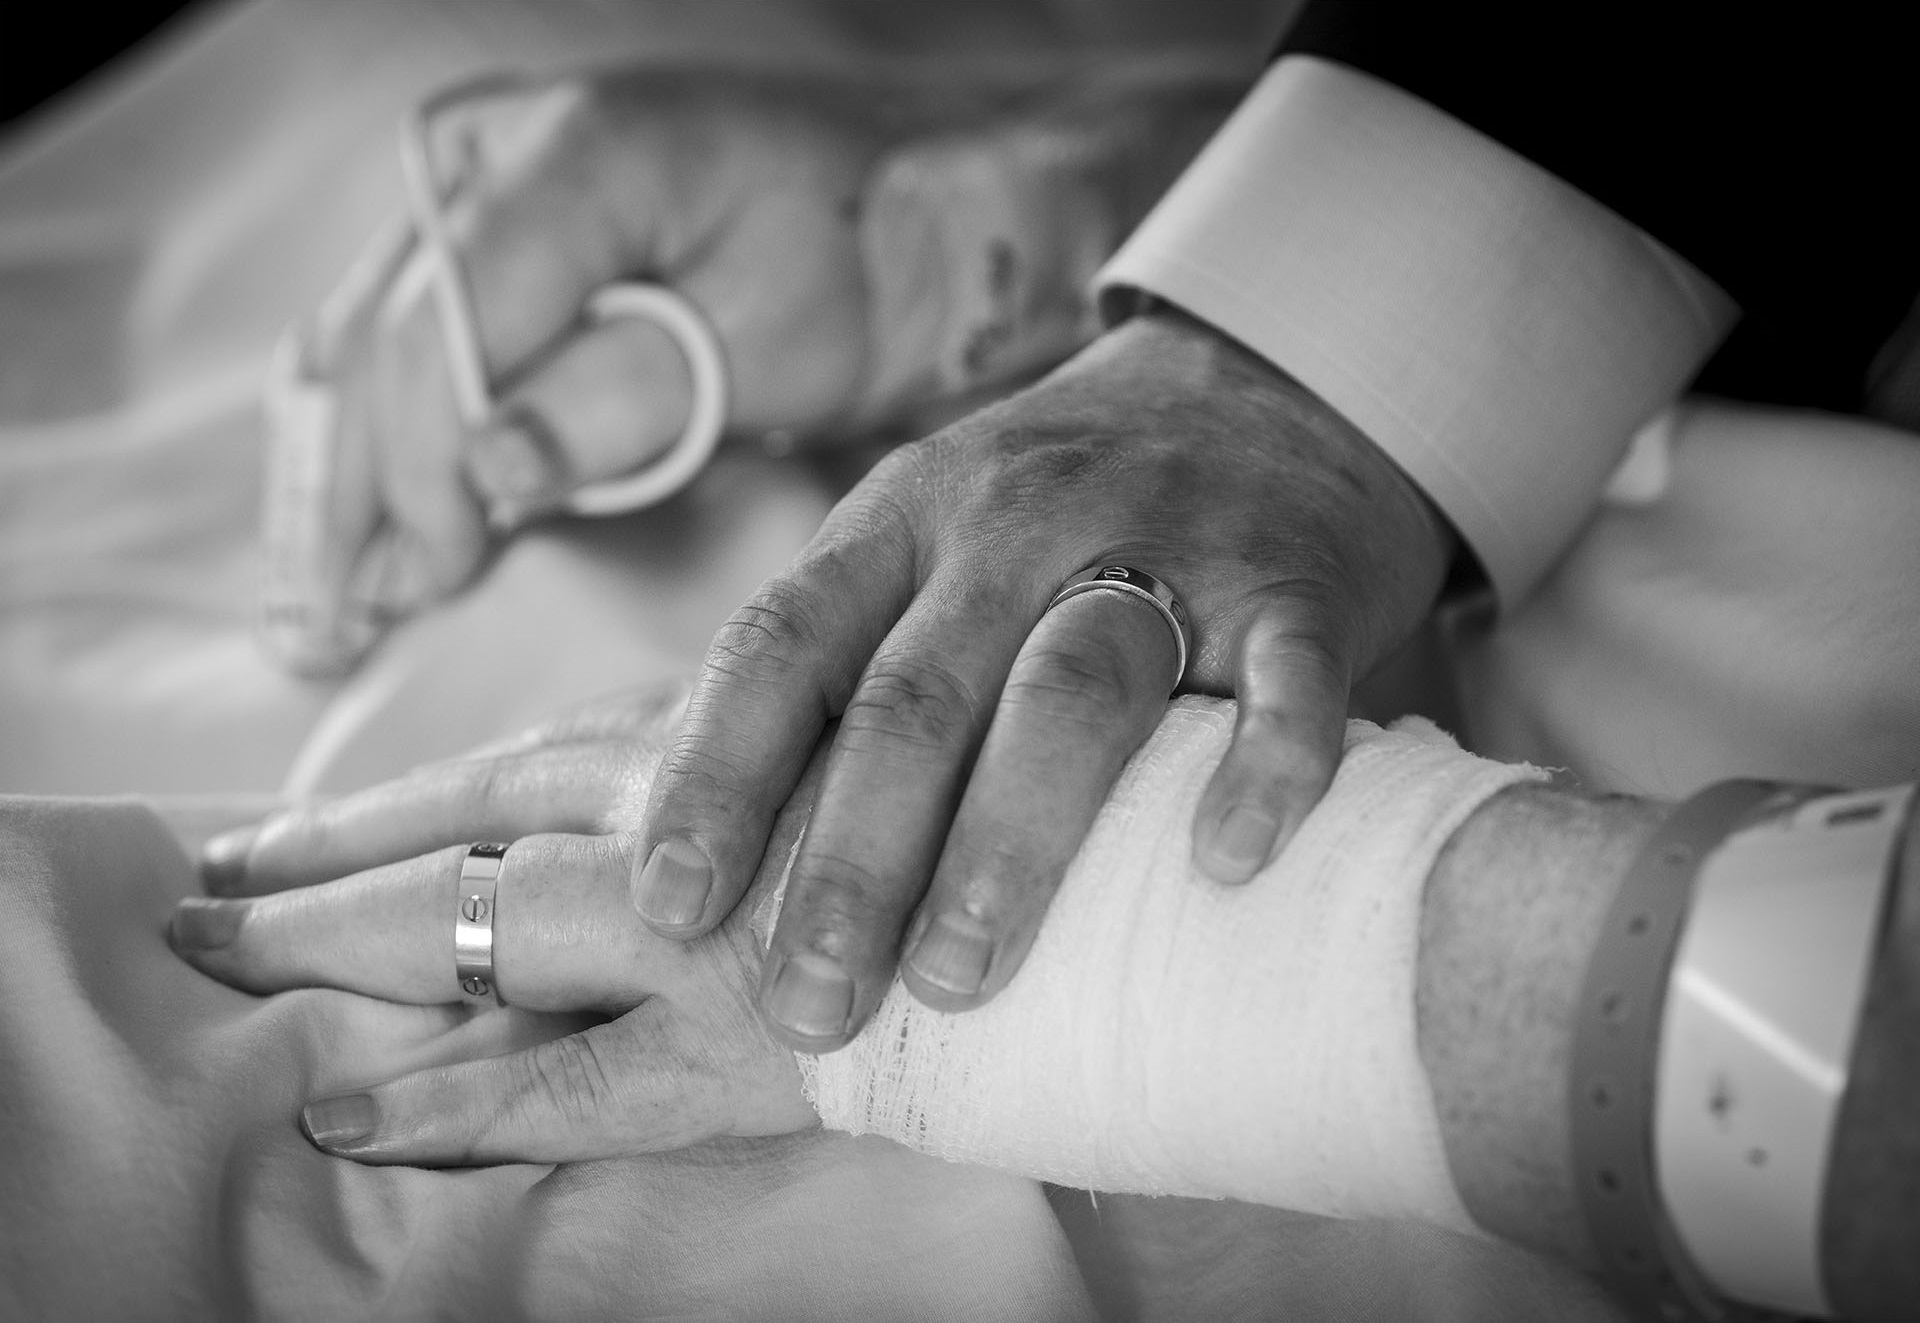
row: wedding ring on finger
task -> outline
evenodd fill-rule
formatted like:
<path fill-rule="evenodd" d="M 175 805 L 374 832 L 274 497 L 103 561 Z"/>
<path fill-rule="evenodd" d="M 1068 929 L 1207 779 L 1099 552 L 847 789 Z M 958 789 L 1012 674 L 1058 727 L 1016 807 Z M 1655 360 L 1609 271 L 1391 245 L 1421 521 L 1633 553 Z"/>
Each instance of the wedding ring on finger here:
<path fill-rule="evenodd" d="M 1186 610 L 1170 587 L 1157 577 L 1142 570 L 1125 565 L 1108 564 L 1092 566 L 1073 576 L 1055 595 L 1046 608 L 1049 612 L 1071 598 L 1091 591 L 1114 591 L 1142 601 L 1159 613 L 1172 633 L 1176 656 L 1170 692 L 1177 689 L 1185 673 L 1191 646 L 1190 627 Z"/>
<path fill-rule="evenodd" d="M 470 846 L 461 866 L 454 931 L 455 975 L 463 999 L 477 1002 L 491 999 L 496 1004 L 506 1004 L 498 992 L 493 967 L 493 936 L 497 883 L 509 845 L 500 843 L 476 843 Z"/>

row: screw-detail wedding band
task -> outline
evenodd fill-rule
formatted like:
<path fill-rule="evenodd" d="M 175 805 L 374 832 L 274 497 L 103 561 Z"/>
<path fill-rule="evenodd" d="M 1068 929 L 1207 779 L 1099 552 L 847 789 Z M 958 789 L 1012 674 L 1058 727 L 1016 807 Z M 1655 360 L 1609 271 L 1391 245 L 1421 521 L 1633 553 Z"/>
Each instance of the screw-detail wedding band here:
<path fill-rule="evenodd" d="M 1168 585 L 1147 572 L 1124 565 L 1110 564 L 1090 567 L 1071 578 L 1056 594 L 1047 607 L 1048 612 L 1070 598 L 1090 591 L 1109 590 L 1132 596 L 1148 604 L 1162 616 L 1172 633 L 1176 650 L 1176 662 L 1170 691 L 1177 689 L 1186 670 L 1190 649 L 1190 630 L 1185 609 Z"/>
<path fill-rule="evenodd" d="M 465 998 L 476 1001 L 491 998 L 498 1004 L 504 1004 L 495 987 L 493 964 L 493 927 L 497 881 L 509 845 L 498 843 L 478 843 L 471 845 L 462 864 L 454 931 L 455 972 L 459 988 Z"/>

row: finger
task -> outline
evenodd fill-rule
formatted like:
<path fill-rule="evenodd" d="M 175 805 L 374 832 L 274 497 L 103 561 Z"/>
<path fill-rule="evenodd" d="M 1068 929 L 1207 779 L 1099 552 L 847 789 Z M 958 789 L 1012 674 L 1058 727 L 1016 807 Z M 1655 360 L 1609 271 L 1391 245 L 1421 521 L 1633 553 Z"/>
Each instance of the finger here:
<path fill-rule="evenodd" d="M 320 883 L 450 845 L 488 839 L 514 840 L 538 832 L 594 832 L 606 829 L 609 809 L 619 803 L 637 803 L 645 792 L 646 762 L 630 744 L 612 742 L 582 746 L 562 745 L 523 753 L 448 762 L 420 769 L 401 779 L 318 804 L 277 814 L 258 824 L 212 838 L 203 849 L 200 873 L 209 892 L 225 895 L 263 894 Z"/>
<path fill-rule="evenodd" d="M 468 293 L 489 378 L 500 380 L 537 355 L 574 323 L 592 291 L 611 280 L 650 269 L 652 212 L 607 205 L 606 190 L 650 159 L 645 144 L 629 133 L 609 160 L 608 139 L 596 130 L 592 88 L 576 80 L 546 82 L 488 79 L 480 94 L 438 98 L 428 115 L 437 175 L 456 184 L 444 207 L 446 229 Z"/>
<path fill-rule="evenodd" d="M 360 1091 L 316 1100 L 304 1108 L 300 1124 L 312 1142 L 331 1153 L 369 1164 L 477 1165 L 512 1161 L 559 1162 L 682 1148 L 724 1134 L 782 1134 L 814 1123 L 791 1054 L 776 1049 L 750 1021 L 742 1030 L 758 1037 L 699 1043 L 657 999 L 607 1024 L 508 1055 L 430 1069 Z"/>
<path fill-rule="evenodd" d="M 1235 730 L 1228 749 L 1203 794 L 1194 823 L 1194 858 L 1198 867 L 1215 881 L 1244 884 L 1260 871 L 1324 795 L 1335 774 L 1342 753 L 1351 668 L 1338 635 L 1309 601 L 1277 597 L 1257 612 L 1242 636 L 1236 691 L 1238 706 Z"/>
<path fill-rule="evenodd" d="M 984 735 L 1002 686 L 1033 615 L 1004 591 L 980 589 L 956 572 L 932 580 L 874 656 L 841 718 L 818 797 L 792 872 L 761 982 L 760 1003 L 779 1039 L 798 1050 L 833 1051 L 859 1032 L 892 981 L 905 921 L 926 890 L 961 795 L 965 774 Z"/>
<path fill-rule="evenodd" d="M 368 377 L 370 428 L 378 441 L 383 499 L 397 534 L 388 548 L 375 611 L 389 615 L 406 615 L 462 586 L 478 568 L 490 543 L 485 508 L 465 480 L 466 430 L 481 423 L 470 412 L 487 404 L 488 384 L 501 381 L 570 327 L 588 291 L 619 269 L 606 242 L 582 248 L 579 228 L 603 223 L 606 209 L 593 206 L 590 179 L 568 148 L 579 141 L 554 129 L 573 121 L 566 108 L 579 104 L 579 94 L 558 88 L 522 89 L 517 83 L 492 80 L 484 94 L 465 96 L 466 133 L 450 153 L 444 140 L 426 164 L 436 221 L 427 228 L 446 240 L 422 248 L 394 283 L 376 325 Z M 446 262 L 475 324 L 473 347 L 444 320 L 453 314 L 439 299 L 438 279 Z M 468 370 L 463 358 L 478 353 L 479 402 L 456 390 L 456 376 Z M 599 252 L 598 262 L 580 260 L 588 248 Z"/>
<path fill-rule="evenodd" d="M 368 426 L 377 440 L 378 476 L 385 510 L 398 533 L 383 577 L 377 583 L 375 608 L 393 615 L 407 615 L 463 586 L 478 568 L 489 544 L 484 508 L 462 478 L 466 428 L 459 414 L 439 312 L 432 296 L 431 258 L 422 254 L 401 273 L 384 305 L 368 355 L 367 388 Z"/>
<path fill-rule="evenodd" d="M 1041 617 L 1013 665 L 927 897 L 914 921 L 900 971 L 909 988 L 925 1004 L 946 1011 L 970 1009 L 991 999 L 1018 971 L 1065 871 L 1123 767 L 1165 712 L 1178 647 L 1164 619 L 1149 605 L 1117 592 L 1093 591 L 1069 599 Z"/>
<path fill-rule="evenodd" d="M 523 375 L 497 410 L 493 425 L 474 435 L 466 455 L 467 475 L 488 502 L 495 527 L 511 527 L 536 514 L 558 508 L 574 489 L 586 483 L 631 472 L 668 450 L 685 428 L 691 407 L 692 373 L 673 336 L 652 321 L 629 317 L 586 325 L 571 334 Z"/>
<path fill-rule="evenodd" d="M 656 931 L 685 938 L 707 931 L 730 912 L 755 877 L 776 815 L 796 785 L 827 722 L 842 711 L 863 666 L 910 598 L 914 583 L 911 550 L 901 521 L 872 516 L 858 500 L 849 497 L 795 564 L 760 589 L 715 636 L 674 744 L 659 766 L 643 820 L 644 866 L 634 883 L 633 903 Z"/>
<path fill-rule="evenodd" d="M 249 899 L 186 899 L 176 908 L 168 934 L 176 952 L 212 977 L 250 992 L 267 993 L 298 987 L 325 986 L 413 1004 L 441 1004 L 463 1000 L 455 973 L 453 937 L 467 847 L 455 847 L 332 882 Z M 622 901 L 628 866 L 622 838 L 547 835 L 522 838 L 507 851 L 496 885 L 492 928 L 494 980 L 503 1000 L 530 1010 L 626 1009 L 684 975 L 689 949 L 653 936 Z"/>

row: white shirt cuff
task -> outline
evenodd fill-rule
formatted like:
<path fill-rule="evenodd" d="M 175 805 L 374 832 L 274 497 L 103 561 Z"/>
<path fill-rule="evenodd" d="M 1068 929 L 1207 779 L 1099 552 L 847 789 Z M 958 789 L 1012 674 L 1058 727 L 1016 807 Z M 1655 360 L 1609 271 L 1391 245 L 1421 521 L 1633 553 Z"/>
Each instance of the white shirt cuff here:
<path fill-rule="evenodd" d="M 1114 311 L 1123 287 L 1151 292 L 1206 321 L 1292 374 L 1380 445 L 1438 504 L 1479 557 L 1502 604 L 1519 601 L 1575 535 L 1635 431 L 1681 390 L 1738 316 L 1731 298 L 1689 264 L 1617 214 L 1435 107 L 1367 75 L 1314 57 L 1290 56 L 1277 63 L 1095 281 L 1103 308 Z"/>

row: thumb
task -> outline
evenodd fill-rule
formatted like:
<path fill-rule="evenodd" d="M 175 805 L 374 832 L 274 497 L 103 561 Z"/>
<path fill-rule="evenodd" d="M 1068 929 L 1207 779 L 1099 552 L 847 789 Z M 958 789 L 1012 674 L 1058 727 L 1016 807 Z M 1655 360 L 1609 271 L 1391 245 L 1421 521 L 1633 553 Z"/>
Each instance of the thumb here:
<path fill-rule="evenodd" d="M 1242 635 L 1236 680 L 1237 720 L 1230 746 L 1210 780 L 1196 812 L 1193 835 L 1195 864 L 1207 875 L 1222 883 L 1243 884 L 1259 872 L 1324 796 L 1342 756 L 1351 667 L 1341 635 L 1326 619 L 1324 606 L 1298 597 L 1276 597 L 1261 606 Z"/>

